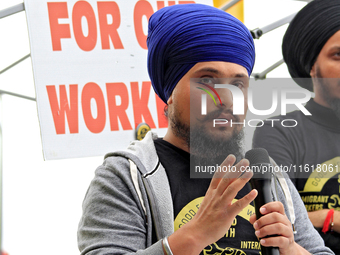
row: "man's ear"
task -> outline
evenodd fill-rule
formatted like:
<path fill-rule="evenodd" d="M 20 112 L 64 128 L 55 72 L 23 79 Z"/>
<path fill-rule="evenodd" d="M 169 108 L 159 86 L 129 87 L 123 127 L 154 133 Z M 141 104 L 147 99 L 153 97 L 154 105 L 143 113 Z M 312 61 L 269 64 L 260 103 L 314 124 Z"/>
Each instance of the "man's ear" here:
<path fill-rule="evenodd" d="M 167 101 L 167 105 L 169 105 L 173 103 L 173 99 L 172 98 L 173 93 L 171 93 L 171 94 Z"/>
<path fill-rule="evenodd" d="M 310 75 L 313 79 L 316 75 L 316 61 L 312 67 L 311 72 L 310 70 Z"/>

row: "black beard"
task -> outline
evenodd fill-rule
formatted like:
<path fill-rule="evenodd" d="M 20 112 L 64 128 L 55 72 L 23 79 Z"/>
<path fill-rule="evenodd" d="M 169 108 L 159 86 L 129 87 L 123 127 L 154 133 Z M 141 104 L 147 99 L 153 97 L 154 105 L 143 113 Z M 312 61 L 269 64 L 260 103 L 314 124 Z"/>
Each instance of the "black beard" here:
<path fill-rule="evenodd" d="M 169 123 L 174 134 L 176 136 L 182 139 L 185 143 L 190 149 L 190 127 L 181 121 L 177 110 L 176 112 L 172 114 L 168 113 L 169 117 Z"/>
<path fill-rule="evenodd" d="M 190 146 L 191 161 L 198 165 L 220 165 L 229 154 L 233 154 L 236 158 L 237 163 L 242 157 L 242 143 L 244 139 L 244 134 L 243 129 L 239 130 L 234 129 L 231 137 L 215 137 L 208 135 L 206 131 L 204 126 L 199 126 L 191 129 L 190 140 L 191 141 Z"/>
<path fill-rule="evenodd" d="M 340 98 L 338 98 L 332 97 L 332 93 L 329 89 L 329 87 L 326 81 L 321 73 L 320 68 L 317 67 L 316 70 L 316 76 L 320 85 L 320 89 L 321 87 L 323 97 L 335 114 L 338 119 L 340 120 Z M 340 88 L 340 81 L 338 81 L 338 85 Z"/>
<path fill-rule="evenodd" d="M 211 120 L 220 114 L 220 111 L 216 111 L 209 114 L 201 121 L 202 125 L 198 125 L 191 127 L 182 122 L 177 112 L 173 114 L 169 114 L 169 123 L 175 135 L 183 140 L 190 150 L 191 159 L 193 159 L 196 164 L 204 165 L 221 164 L 226 157 L 230 154 L 233 154 L 236 158 L 238 162 L 242 157 L 242 143 L 244 139 L 244 134 L 243 129 L 240 130 L 234 129 L 230 137 L 221 137 L 209 135 L 203 123 L 207 121 Z M 239 121 L 239 116 L 234 116 L 235 120 Z"/>

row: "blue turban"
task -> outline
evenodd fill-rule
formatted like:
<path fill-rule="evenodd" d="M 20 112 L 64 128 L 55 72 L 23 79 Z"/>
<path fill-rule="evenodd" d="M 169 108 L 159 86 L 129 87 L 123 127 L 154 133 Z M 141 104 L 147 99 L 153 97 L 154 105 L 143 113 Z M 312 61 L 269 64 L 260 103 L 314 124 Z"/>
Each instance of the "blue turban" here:
<path fill-rule="evenodd" d="M 246 67 L 249 76 L 252 71 L 255 59 L 255 52 L 253 39 L 249 31 L 242 22 L 231 15 L 217 8 L 200 4 L 181 4 L 163 8 L 156 12 L 150 17 L 149 22 L 147 43 L 148 47 L 148 71 L 154 90 L 162 100 L 166 103 L 173 90 L 182 77 L 198 62 L 217 61 L 231 62 Z"/>

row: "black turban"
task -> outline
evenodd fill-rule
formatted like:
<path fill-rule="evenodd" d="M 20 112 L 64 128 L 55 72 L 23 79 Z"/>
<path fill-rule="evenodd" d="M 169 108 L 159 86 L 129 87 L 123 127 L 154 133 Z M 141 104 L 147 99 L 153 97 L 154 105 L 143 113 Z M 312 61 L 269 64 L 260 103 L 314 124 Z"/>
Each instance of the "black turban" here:
<path fill-rule="evenodd" d="M 284 59 L 288 67 L 289 72 L 292 78 L 302 87 L 311 91 L 313 91 L 313 87 L 312 80 L 307 78 L 311 78 L 310 72 L 320 52 L 325 44 L 336 32 L 340 30 L 340 0 L 314 0 L 301 9 L 291 22 L 283 38 L 282 51 Z"/>

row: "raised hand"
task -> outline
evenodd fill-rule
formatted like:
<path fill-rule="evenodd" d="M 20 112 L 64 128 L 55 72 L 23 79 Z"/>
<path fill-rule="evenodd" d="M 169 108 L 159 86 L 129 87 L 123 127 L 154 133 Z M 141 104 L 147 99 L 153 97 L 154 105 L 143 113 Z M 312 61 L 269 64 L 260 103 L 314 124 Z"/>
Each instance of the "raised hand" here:
<path fill-rule="evenodd" d="M 193 254 L 197 255 L 208 245 L 217 241 L 228 231 L 234 219 L 241 210 L 247 206 L 257 196 L 257 191 L 253 190 L 245 196 L 232 204 L 232 201 L 237 194 L 252 177 L 252 172 L 242 172 L 249 164 L 248 160 L 244 159 L 234 166 L 236 159 L 234 155 L 229 155 L 221 165 L 221 169 L 232 169 L 231 171 L 223 172 L 216 172 L 213 178 L 197 213 L 193 219 L 182 227 L 169 237 L 169 243 L 174 255 L 184 254 L 188 255 Z"/>

